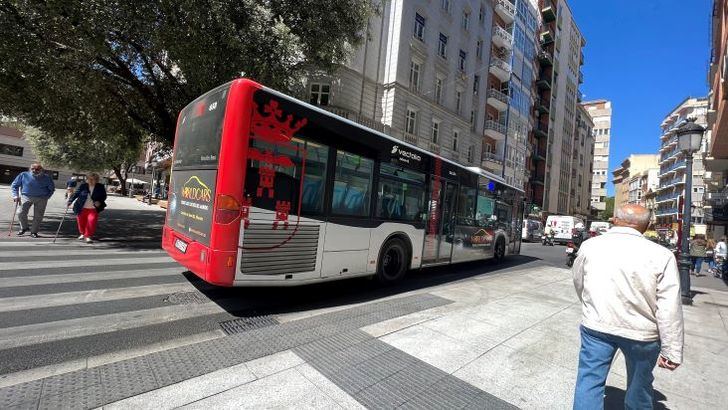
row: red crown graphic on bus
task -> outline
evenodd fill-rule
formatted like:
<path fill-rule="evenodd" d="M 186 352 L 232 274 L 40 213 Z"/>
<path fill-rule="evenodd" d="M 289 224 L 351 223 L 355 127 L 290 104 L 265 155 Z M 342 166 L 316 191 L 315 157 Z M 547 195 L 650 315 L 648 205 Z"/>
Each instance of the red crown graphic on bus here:
<path fill-rule="evenodd" d="M 278 100 L 270 100 L 263 108 L 263 112 L 268 115 L 261 115 L 256 104 L 254 104 L 251 132 L 256 137 L 275 144 L 285 143 L 289 142 L 298 131 L 308 123 L 306 118 L 301 119 L 293 123 L 293 115 L 289 114 L 283 120 L 283 113 L 279 106 Z"/>

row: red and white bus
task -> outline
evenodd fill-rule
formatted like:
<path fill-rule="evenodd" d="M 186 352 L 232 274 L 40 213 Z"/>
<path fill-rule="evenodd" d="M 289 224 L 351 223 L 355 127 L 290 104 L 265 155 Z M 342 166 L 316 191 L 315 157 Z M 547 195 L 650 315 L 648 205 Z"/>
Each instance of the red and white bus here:
<path fill-rule="evenodd" d="M 179 115 L 174 151 L 169 202 L 163 236 L 163 248 L 176 260 L 208 283 L 225 286 L 294 285 L 361 276 L 375 276 L 384 283 L 400 280 L 407 271 L 428 266 L 502 257 L 520 252 L 521 228 L 523 217 L 523 191 L 507 185 L 501 178 L 474 167 L 468 168 L 245 79 L 238 79 L 208 92 L 188 105 Z"/>

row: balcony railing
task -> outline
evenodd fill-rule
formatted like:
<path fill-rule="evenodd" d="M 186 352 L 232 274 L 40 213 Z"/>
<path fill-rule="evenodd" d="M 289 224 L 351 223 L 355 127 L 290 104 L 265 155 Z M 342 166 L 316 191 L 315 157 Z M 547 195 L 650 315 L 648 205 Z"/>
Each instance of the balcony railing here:
<path fill-rule="evenodd" d="M 553 65 L 553 56 L 548 52 L 544 50 L 540 50 L 538 54 L 539 61 L 542 66 L 549 66 Z"/>
<path fill-rule="evenodd" d="M 543 46 L 553 43 L 555 39 L 554 36 L 553 32 L 550 30 L 545 30 L 540 33 L 540 44 Z"/>
<path fill-rule="evenodd" d="M 483 154 L 483 161 L 494 162 L 498 164 L 502 164 L 503 162 L 502 158 L 501 158 L 495 153 L 491 152 L 487 152 Z"/>
<path fill-rule="evenodd" d="M 549 99 L 543 98 L 537 98 L 535 102 L 536 108 L 542 113 L 549 113 L 550 109 L 549 105 L 550 103 Z"/>
<path fill-rule="evenodd" d="M 509 104 L 509 96 L 498 90 L 494 88 L 492 88 L 488 90 L 487 94 L 487 98 L 494 98 L 506 104 L 506 105 Z"/>
<path fill-rule="evenodd" d="M 534 129 L 535 135 L 538 137 L 547 138 L 548 136 L 548 125 L 539 122 Z"/>
<path fill-rule="evenodd" d="M 495 120 L 487 120 L 485 123 L 485 129 L 494 130 L 499 133 L 505 135 L 506 135 L 507 131 L 507 129 L 506 125 L 502 123 Z"/>
<path fill-rule="evenodd" d="M 502 81 L 508 81 L 512 68 L 510 64 L 504 60 L 500 58 L 496 57 L 492 57 L 490 63 L 490 72 L 497 77 Z"/>
<path fill-rule="evenodd" d="M 681 152 L 679 149 L 674 149 L 674 150 L 662 154 L 660 158 L 660 162 L 664 161 L 669 158 Z"/>
<path fill-rule="evenodd" d="M 662 216 L 666 215 L 677 214 L 679 209 L 675 208 L 663 208 L 661 209 L 657 209 L 655 213 L 656 216 Z"/>
<path fill-rule="evenodd" d="M 416 135 L 405 132 L 404 135 L 404 141 L 405 141 L 412 144 L 417 144 L 417 137 Z"/>
<path fill-rule="evenodd" d="M 541 10 L 542 15 L 545 22 L 550 22 L 555 21 L 557 17 L 555 8 L 550 0 L 544 0 Z"/>
<path fill-rule="evenodd" d="M 668 167 L 662 168 L 660 172 L 660 175 L 664 175 L 669 173 L 679 168 L 687 166 L 686 165 L 686 161 L 687 160 L 683 159 L 676 162 L 670 166 Z"/>
<path fill-rule="evenodd" d="M 497 0 L 495 8 L 496 13 L 507 23 L 511 23 L 515 18 L 516 9 L 514 5 L 510 2 L 505 0 Z"/>
<path fill-rule="evenodd" d="M 659 202 L 663 202 L 673 200 L 677 198 L 681 195 L 681 192 L 676 192 L 674 193 L 659 195 L 656 197 L 656 201 Z"/>
<path fill-rule="evenodd" d="M 513 39 L 513 35 L 503 28 L 497 25 L 494 25 L 493 40 L 497 45 L 501 47 L 512 48 Z"/>

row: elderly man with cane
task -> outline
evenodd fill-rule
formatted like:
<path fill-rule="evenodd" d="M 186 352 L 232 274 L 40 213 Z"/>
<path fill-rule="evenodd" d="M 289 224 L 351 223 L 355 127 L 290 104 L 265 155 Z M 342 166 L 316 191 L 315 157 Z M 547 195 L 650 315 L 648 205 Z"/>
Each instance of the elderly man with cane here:
<path fill-rule="evenodd" d="M 19 204 L 21 210 L 17 213 L 21 228 L 17 233 L 18 237 L 24 235 L 29 229 L 28 213 L 32 205 L 33 208 L 33 221 L 30 227 L 31 237 L 38 238 L 38 231 L 43 218 L 48 200 L 53 194 L 55 190 L 55 186 L 51 177 L 45 174 L 42 167 L 38 162 L 31 165 L 30 170 L 19 174 L 11 184 L 12 199 L 16 204 L 16 212 Z"/>
<path fill-rule="evenodd" d="M 627 389 L 625 397 L 625 408 L 634 409 L 653 408 L 653 369 L 655 365 L 671 371 L 676 369 L 683 360 L 683 342 L 684 332 L 678 268 L 674 255 L 667 249 L 643 237 L 650 221 L 650 212 L 640 205 L 625 205 L 615 210 L 614 227 L 605 234 L 584 242 L 573 265 L 574 284 L 582 305 L 581 346 L 573 409 L 603 409 L 606 380 L 616 352 L 621 349 L 626 361 L 627 377 Z"/>

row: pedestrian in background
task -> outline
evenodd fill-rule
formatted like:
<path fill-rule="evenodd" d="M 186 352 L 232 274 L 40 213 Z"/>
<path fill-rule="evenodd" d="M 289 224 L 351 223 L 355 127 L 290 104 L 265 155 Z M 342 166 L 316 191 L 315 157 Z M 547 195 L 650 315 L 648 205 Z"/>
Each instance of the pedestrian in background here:
<path fill-rule="evenodd" d="M 77 186 L 77 176 L 73 176 L 67 181 L 66 186 L 66 191 L 65 198 L 67 199 L 71 196 L 72 196 Z"/>
<path fill-rule="evenodd" d="M 728 246 L 726 242 L 726 236 L 723 236 L 716 244 L 714 252 L 715 264 L 714 276 L 721 277 L 725 280 L 728 274 L 728 264 L 725 259 L 728 259 Z"/>
<path fill-rule="evenodd" d="M 715 267 L 715 250 L 716 242 L 713 238 L 709 238 L 706 243 L 706 257 L 708 264 L 709 268 L 709 272 L 714 271 Z"/>
<path fill-rule="evenodd" d="M 703 235 L 697 234 L 690 240 L 689 247 L 689 251 L 692 263 L 691 274 L 694 274 L 696 276 L 701 276 L 700 272 L 702 269 L 702 265 L 707 255 L 707 243 Z"/>
<path fill-rule="evenodd" d="M 20 229 L 16 234 L 21 237 L 29 228 L 28 214 L 31 207 L 33 207 L 33 221 L 30 228 L 30 237 L 37 238 L 40 225 L 44 216 L 48 200 L 53 194 L 55 190 L 55 186 L 51 177 L 43 172 L 43 167 L 38 163 L 33 163 L 30 167 L 29 171 L 22 172 L 15 178 L 11 185 L 11 189 L 13 201 L 20 204 L 18 214 L 20 225 Z"/>
<path fill-rule="evenodd" d="M 80 185 L 73 195 L 68 199 L 67 206 L 73 205 L 73 211 L 77 216 L 78 227 L 80 235 L 78 239 L 83 240 L 87 243 L 92 243 L 92 239 L 96 231 L 98 220 L 98 214 L 104 210 L 106 206 L 105 201 L 107 197 L 106 191 L 104 185 L 99 182 L 99 175 L 96 173 L 90 173 L 87 177 L 87 182 Z"/>
<path fill-rule="evenodd" d="M 625 408 L 634 409 L 653 408 L 653 369 L 656 365 L 674 371 L 682 361 L 684 332 L 678 268 L 674 255 L 667 249 L 642 237 L 649 224 L 650 212 L 642 206 L 630 204 L 615 210 L 614 227 L 605 234 L 584 242 L 573 265 L 574 284 L 582 305 L 581 346 L 573 409 L 602 409 L 604 402 L 605 383 L 616 351 L 621 350 L 626 359 L 627 377 L 627 389 L 625 397 Z"/>

